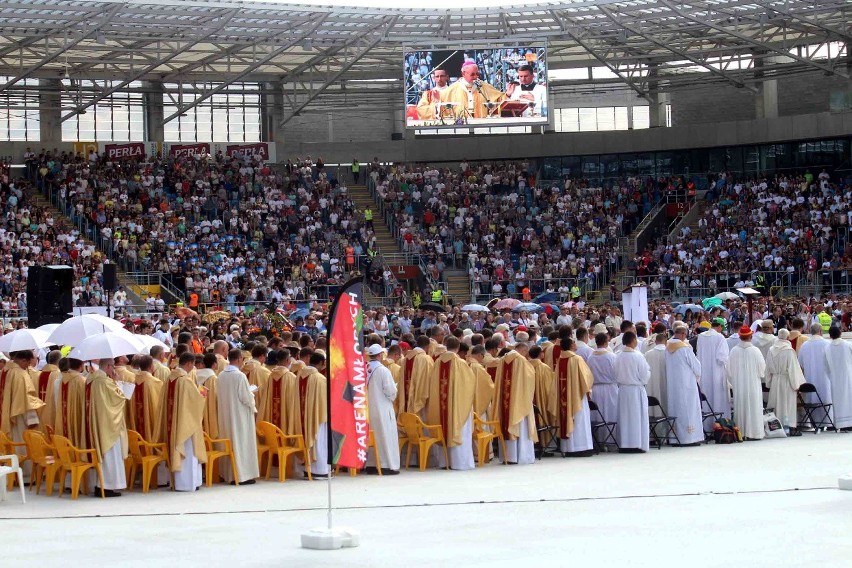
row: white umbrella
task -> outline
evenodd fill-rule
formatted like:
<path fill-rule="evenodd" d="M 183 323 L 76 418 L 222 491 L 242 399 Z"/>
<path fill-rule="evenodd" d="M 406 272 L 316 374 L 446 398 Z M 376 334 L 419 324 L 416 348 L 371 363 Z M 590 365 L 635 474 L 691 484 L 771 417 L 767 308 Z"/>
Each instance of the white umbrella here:
<path fill-rule="evenodd" d="M 84 339 L 69 353 L 68 357 L 83 360 L 92 360 L 112 358 L 124 355 L 140 354 L 144 348 L 142 344 L 132 336 L 129 337 L 120 333 L 108 332 L 89 336 Z"/>
<path fill-rule="evenodd" d="M 150 348 L 154 346 L 161 346 L 166 353 L 170 352 L 171 348 L 166 344 L 160 340 L 152 336 L 146 335 L 134 335 L 135 339 L 143 345 L 145 353 L 150 353 Z"/>
<path fill-rule="evenodd" d="M 490 310 L 485 306 L 477 304 L 468 304 L 461 308 L 462 311 L 477 312 L 489 312 Z"/>
<path fill-rule="evenodd" d="M 0 337 L 0 352 L 10 353 L 17 351 L 23 351 L 40 349 L 48 345 L 48 334 L 42 330 L 25 328 L 17 330 Z"/>
<path fill-rule="evenodd" d="M 35 329 L 46 332 L 49 335 L 58 328 L 60 324 L 53 323 L 51 324 L 45 324 Z"/>
<path fill-rule="evenodd" d="M 740 296 L 732 292 L 722 292 L 714 296 L 714 298 L 720 299 L 724 301 L 727 300 L 735 300 L 740 299 Z"/>
<path fill-rule="evenodd" d="M 106 317 L 98 314 L 83 314 L 85 315 L 72 317 L 62 323 L 52 332 L 48 338 L 48 343 L 56 345 L 77 346 L 85 338 L 98 334 L 123 330 L 121 322 Z"/>

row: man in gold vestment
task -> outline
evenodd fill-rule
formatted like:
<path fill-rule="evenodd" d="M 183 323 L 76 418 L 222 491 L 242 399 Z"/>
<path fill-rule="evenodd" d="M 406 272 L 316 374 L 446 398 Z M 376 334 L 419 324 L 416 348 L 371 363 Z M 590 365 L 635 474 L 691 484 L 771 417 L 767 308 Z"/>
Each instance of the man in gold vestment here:
<path fill-rule="evenodd" d="M 516 464 L 530 464 L 535 462 L 534 442 L 538 441 L 533 407 L 535 391 L 535 371 L 525 357 L 528 351 L 526 343 L 521 342 L 516 345 L 514 350 L 503 356 L 498 366 L 495 391 L 494 417 L 499 423 L 505 440 L 506 452 L 506 462 Z"/>
<path fill-rule="evenodd" d="M 207 457 L 202 427 L 205 400 L 191 375 L 195 362 L 195 355 L 188 351 L 181 354 L 177 366 L 171 373 L 163 388 L 162 418 L 159 430 L 160 441 L 166 443 L 170 458 L 170 467 L 174 477 L 174 489 L 178 491 L 193 491 L 202 485 L 201 463 L 206 463 Z"/>
<path fill-rule="evenodd" d="M 495 87 L 480 80 L 479 68 L 475 62 L 468 60 L 463 63 L 461 70 L 461 78 L 442 92 L 440 97 L 441 103 L 456 103 L 453 108 L 456 118 L 466 117 L 471 118 L 486 118 L 498 112 L 498 103 L 506 99 L 506 95 Z"/>
<path fill-rule="evenodd" d="M 85 388 L 86 426 L 85 432 L 86 448 L 96 450 L 102 467 L 104 495 L 108 497 L 120 496 L 119 491 L 126 488 L 125 460 L 128 454 L 127 430 L 125 420 L 127 401 L 122 391 L 116 384 L 115 365 L 113 359 L 101 359 L 98 363 L 99 368 L 87 379 Z M 96 486 L 95 491 L 96 496 L 100 495 L 100 490 Z M 97 479 L 92 470 L 90 479 Z"/>

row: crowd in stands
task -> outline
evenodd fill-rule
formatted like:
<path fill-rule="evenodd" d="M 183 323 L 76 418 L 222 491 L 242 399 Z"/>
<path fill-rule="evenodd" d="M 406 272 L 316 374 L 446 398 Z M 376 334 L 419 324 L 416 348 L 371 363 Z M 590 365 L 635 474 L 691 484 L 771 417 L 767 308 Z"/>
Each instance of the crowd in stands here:
<path fill-rule="evenodd" d="M 838 286 L 852 283 L 848 269 L 852 269 L 852 250 L 848 237 L 852 217 L 849 213 L 852 202 L 852 187 L 842 179 L 834 179 L 824 170 L 815 176 L 809 171 L 801 175 L 780 175 L 739 180 L 724 172 L 711 184 L 705 210 L 695 231 L 685 226 L 672 243 L 661 240 L 651 245 L 628 264 L 629 273 L 648 282 L 653 291 L 681 296 L 709 295 L 735 287 L 754 286 L 760 289 L 776 286 L 793 286 L 802 281 L 816 285 L 827 292 Z"/>
<path fill-rule="evenodd" d="M 39 155 L 36 181 L 41 191 L 58 196 L 60 208 L 88 221 L 91 229 L 87 237 L 97 241 L 129 269 L 166 272 L 188 295 L 195 293 L 201 303 L 219 304 L 231 308 L 241 304 L 329 298 L 338 286 L 354 275 L 363 275 L 382 292 L 396 287 L 397 281 L 374 260 L 375 236 L 347 194 L 346 187 L 329 175 L 320 161 L 312 162 L 310 158 L 289 163 L 279 171 L 253 158 L 229 158 L 223 155 L 174 158 L 151 157 L 146 160 L 113 162 L 93 154 L 86 159 L 64 153 Z"/>
<path fill-rule="evenodd" d="M 472 164 L 464 161 L 455 167 L 436 167 L 428 165 L 394 166 L 373 171 L 371 175 L 378 197 L 390 213 L 404 252 L 427 255 L 439 275 L 448 264 L 465 269 L 484 295 L 515 294 L 528 287 L 533 294 L 544 292 L 550 283 L 557 287 L 598 288 L 614 272 L 620 261 L 617 250 L 618 237 L 629 234 L 658 197 L 661 180 L 624 179 L 601 187 L 584 180 L 567 179 L 555 184 L 536 184 L 535 173 L 528 163 Z"/>

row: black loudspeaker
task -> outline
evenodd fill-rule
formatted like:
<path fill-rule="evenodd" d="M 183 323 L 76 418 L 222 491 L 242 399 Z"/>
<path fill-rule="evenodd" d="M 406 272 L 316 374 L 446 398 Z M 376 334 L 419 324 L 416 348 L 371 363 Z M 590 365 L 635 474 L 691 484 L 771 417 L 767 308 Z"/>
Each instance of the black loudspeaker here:
<path fill-rule="evenodd" d="M 404 140 L 404 134 L 400 132 L 395 132 L 391 134 L 391 140 L 394 141 L 400 141 Z"/>
<path fill-rule="evenodd" d="M 112 292 L 116 290 L 118 286 L 117 279 L 117 268 L 115 264 L 103 264 L 103 285 L 105 290 Z"/>
<path fill-rule="evenodd" d="M 35 266 L 28 269 L 27 288 L 28 326 L 32 328 L 51 323 L 60 323 L 67 319 L 73 308 L 72 291 L 74 273 L 72 267 L 62 266 Z"/>

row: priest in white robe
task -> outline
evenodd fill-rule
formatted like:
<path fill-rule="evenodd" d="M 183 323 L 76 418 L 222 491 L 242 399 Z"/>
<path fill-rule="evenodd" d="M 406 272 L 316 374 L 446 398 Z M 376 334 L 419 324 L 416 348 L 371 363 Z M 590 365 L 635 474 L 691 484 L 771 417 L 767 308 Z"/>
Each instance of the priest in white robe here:
<path fill-rule="evenodd" d="M 645 358 L 649 365 L 651 373 L 649 381 L 646 387 L 647 395 L 657 398 L 663 410 L 668 414 L 667 393 L 666 366 L 666 343 L 668 339 L 667 334 L 663 332 L 653 335 L 654 347 L 645 354 Z M 655 407 L 648 409 L 652 416 L 658 417 L 663 416 L 659 408 Z"/>
<path fill-rule="evenodd" d="M 399 473 L 400 465 L 400 455 L 398 429 L 394 407 L 398 391 L 391 372 L 382 362 L 384 355 L 384 349 L 378 344 L 369 345 L 367 352 L 370 359 L 367 370 L 369 413 L 370 428 L 375 440 L 376 448 L 370 448 L 367 454 L 366 466 L 373 469 L 377 468 L 376 457 L 377 453 L 381 464 L 381 471 L 383 475 L 395 475 Z"/>
<path fill-rule="evenodd" d="M 752 344 L 752 330 L 747 326 L 742 326 L 739 333 L 740 343 L 731 352 L 727 368 L 727 374 L 733 390 L 734 421 L 738 425 L 743 436 L 748 440 L 759 440 L 764 438 L 762 381 L 765 375 L 766 367 L 763 356 L 758 348 Z"/>
<path fill-rule="evenodd" d="M 596 348 L 588 359 L 587 364 L 592 373 L 594 380 L 591 395 L 591 399 L 598 407 L 605 421 L 610 422 L 617 422 L 618 414 L 618 384 L 616 380 L 614 367 L 616 356 L 609 346 L 611 345 L 606 334 L 600 333 L 595 336 Z M 602 443 L 606 437 L 606 433 L 601 428 L 598 432 L 598 441 Z M 623 349 L 622 341 L 623 335 L 619 337 L 618 349 Z"/>
<path fill-rule="evenodd" d="M 822 325 L 818 323 L 813 323 L 810 328 L 810 338 L 802 344 L 799 350 L 799 361 L 803 369 L 804 376 L 807 382 L 814 386 L 820 398 L 824 404 L 832 404 L 832 392 L 826 368 L 826 352 L 829 342 L 824 339 Z M 835 419 L 833 405 L 827 410 L 817 409 L 812 412 L 813 419 L 819 422 L 827 422 L 827 418 Z M 806 403 L 814 404 L 818 402 L 817 395 L 810 393 L 806 393 Z"/>
<path fill-rule="evenodd" d="M 622 339 L 623 351 L 616 356 L 615 374 L 618 385 L 618 428 L 617 439 L 620 453 L 646 452 L 649 448 L 649 423 L 646 385 L 650 379 L 651 369 L 646 359 L 640 352 L 635 350 L 638 346 L 638 341 L 634 332 L 625 332 Z"/>
<path fill-rule="evenodd" d="M 217 404 L 219 435 L 231 440 L 237 469 L 236 479 L 229 462 L 221 461 L 220 470 L 224 480 L 233 484 L 245 485 L 254 484 L 256 478 L 260 476 L 257 455 L 256 415 L 257 411 L 254 394 L 251 389 L 247 376 L 240 369 L 243 362 L 242 350 L 233 349 L 228 352 L 228 364 L 223 372 L 219 374 L 216 382 L 217 390 Z"/>
<path fill-rule="evenodd" d="M 679 322 L 674 326 L 674 337 L 666 344 L 666 367 L 668 406 L 667 412 L 669 416 L 676 417 L 674 428 L 681 446 L 698 446 L 704 439 L 704 434 L 698 386 L 701 374 L 701 365 L 691 348 L 690 344 L 686 342 L 687 325 Z"/>
<path fill-rule="evenodd" d="M 714 412 L 721 412 L 725 418 L 730 419 L 731 415 L 731 405 L 728 380 L 726 374 L 726 366 L 729 356 L 729 349 L 728 344 L 721 332 L 724 328 L 724 320 L 716 317 L 711 323 L 711 329 L 700 334 L 697 339 L 697 356 L 702 368 L 701 389 Z M 705 431 L 711 431 L 713 426 L 713 418 L 709 417 L 704 425 Z"/>
<path fill-rule="evenodd" d="M 754 333 L 752 342 L 761 352 L 765 360 L 767 359 L 771 346 L 777 341 L 777 337 L 774 334 L 774 326 L 772 320 L 762 320 L 759 325 L 759 330 Z"/>
<path fill-rule="evenodd" d="M 829 329 L 830 342 L 826 349 L 826 368 L 831 388 L 834 407 L 835 424 L 837 428 L 848 431 L 852 430 L 852 343 L 842 339 L 840 329 L 836 326 Z"/>
<path fill-rule="evenodd" d="M 805 381 L 796 353 L 791 343 L 788 339 L 790 332 L 783 328 L 778 331 L 778 339 L 769 351 L 769 356 L 766 362 L 766 383 L 770 390 L 769 392 L 768 407 L 774 409 L 776 416 L 781 422 L 786 432 L 791 435 L 798 435 L 797 410 L 798 389 Z"/>

